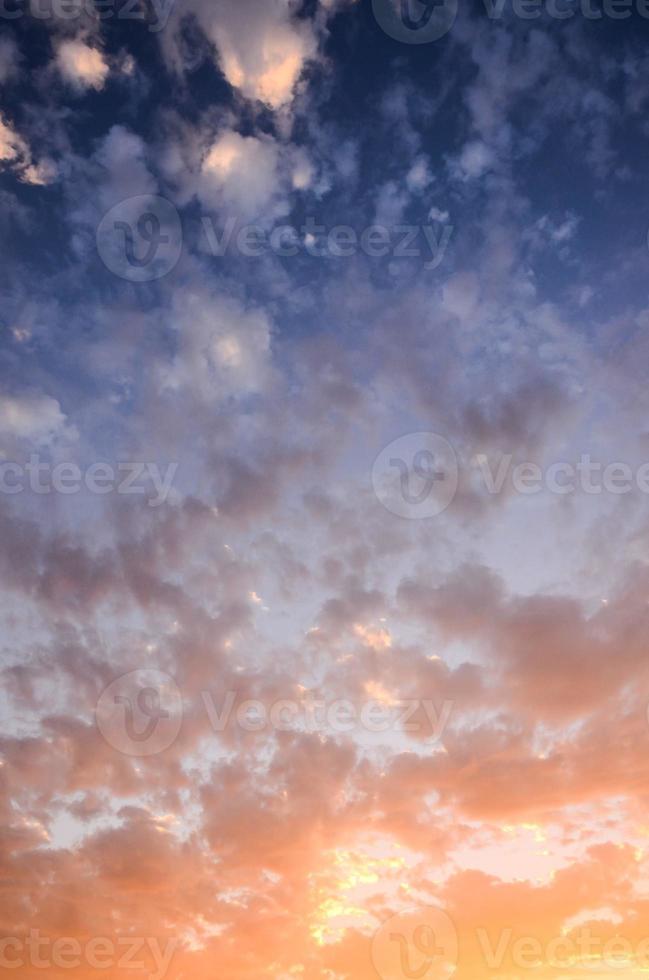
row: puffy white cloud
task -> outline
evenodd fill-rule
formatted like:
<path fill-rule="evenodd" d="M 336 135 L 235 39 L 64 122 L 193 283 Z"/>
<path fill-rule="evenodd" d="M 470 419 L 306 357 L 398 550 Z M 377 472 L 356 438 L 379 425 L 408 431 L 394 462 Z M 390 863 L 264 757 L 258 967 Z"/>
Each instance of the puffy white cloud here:
<path fill-rule="evenodd" d="M 308 21 L 298 21 L 291 17 L 291 4 L 286 0 L 265 0 L 264 4 L 255 0 L 224 0 L 217 4 L 199 0 L 193 8 L 206 35 L 216 46 L 220 66 L 229 83 L 249 98 L 259 100 L 276 109 L 290 102 L 296 84 L 307 60 L 315 56 L 317 49 L 317 39 L 314 25 Z"/>
<path fill-rule="evenodd" d="M 1 436 L 28 440 L 41 444 L 48 443 L 54 438 L 70 431 L 66 425 L 66 418 L 58 401 L 48 396 L 40 395 L 27 395 L 15 396 L 5 395 L 0 397 L 0 432 Z"/>
<path fill-rule="evenodd" d="M 55 181 L 58 175 L 58 169 L 55 163 L 48 158 L 44 158 L 36 164 L 30 164 L 24 171 L 21 178 L 25 183 L 41 186 L 47 185 Z"/>
<path fill-rule="evenodd" d="M 413 164 L 406 177 L 406 182 L 409 190 L 416 193 L 422 191 L 431 184 L 434 178 L 430 171 L 427 160 L 423 157 L 419 157 Z"/>
<path fill-rule="evenodd" d="M 279 148 L 272 139 L 264 137 L 244 137 L 231 130 L 226 130 L 219 135 L 207 152 L 202 163 L 198 192 L 200 198 L 205 204 L 235 209 L 239 217 L 253 217 L 266 210 L 279 190 Z"/>
<path fill-rule="evenodd" d="M 114 208 L 118 208 L 112 220 L 126 221 L 134 225 L 142 215 L 142 195 L 155 196 L 158 192 L 158 183 L 148 168 L 146 146 L 141 137 L 120 125 L 114 125 L 98 143 L 95 152 L 87 160 L 75 161 L 75 179 L 64 184 L 68 204 L 67 219 L 73 231 L 71 242 L 77 256 L 97 255 L 97 232 L 106 214 Z M 111 255 L 114 249 L 124 255 L 119 239 L 109 236 L 101 243 Z"/>
<path fill-rule="evenodd" d="M 148 168 L 146 160 L 146 148 L 142 138 L 120 125 L 114 125 L 101 143 L 95 155 L 96 162 L 101 166 L 104 178 L 101 192 L 103 198 L 108 205 L 127 197 L 147 193 L 155 193 L 156 183 Z"/>
<path fill-rule="evenodd" d="M 24 183 L 39 185 L 49 184 L 56 178 L 57 172 L 56 166 L 50 159 L 43 159 L 38 164 L 33 163 L 29 145 L 0 113 L 0 169 L 5 168 L 13 170 L 18 178 Z"/>
<path fill-rule="evenodd" d="M 210 293 L 202 287 L 195 286 L 174 293 L 171 314 L 171 322 L 179 337 L 179 347 L 175 359 L 161 371 L 161 388 L 169 390 L 185 390 L 207 403 L 257 390 L 261 387 L 265 372 L 270 345 L 271 323 L 263 311 L 244 307 L 235 299 Z"/>
<path fill-rule="evenodd" d="M 7 121 L 0 114 L 0 162 L 5 163 L 12 163 L 23 160 L 30 154 L 26 143 Z"/>
<path fill-rule="evenodd" d="M 56 65 L 63 78 L 76 89 L 81 90 L 92 88 L 96 90 L 102 89 L 109 73 L 109 67 L 102 52 L 98 49 L 90 46 L 80 39 L 74 39 L 61 42 L 57 49 L 56 60 Z"/>
<path fill-rule="evenodd" d="M 466 179 L 473 179 L 481 177 L 485 172 L 491 168 L 494 162 L 494 155 L 491 149 L 483 142 L 479 140 L 474 140 L 465 144 L 458 160 L 458 166 L 462 176 Z"/>
<path fill-rule="evenodd" d="M 473 271 L 456 273 L 446 283 L 443 289 L 443 305 L 448 312 L 457 317 L 462 321 L 468 321 L 476 312 L 479 300 L 479 279 Z"/>
<path fill-rule="evenodd" d="M 572 239 L 576 234 L 581 218 L 573 213 L 567 213 L 565 220 L 558 224 L 554 222 L 548 215 L 544 215 L 537 223 L 537 227 L 539 231 L 547 235 L 553 243 L 562 244 Z"/>
<path fill-rule="evenodd" d="M 314 166 L 304 150 L 299 150 L 295 152 L 292 177 L 292 185 L 295 190 L 304 190 L 312 185 L 314 177 Z"/>
<path fill-rule="evenodd" d="M 450 216 L 448 210 L 443 210 L 435 206 L 434 206 L 429 209 L 428 216 L 430 220 L 437 221 L 443 223 L 448 222 Z"/>

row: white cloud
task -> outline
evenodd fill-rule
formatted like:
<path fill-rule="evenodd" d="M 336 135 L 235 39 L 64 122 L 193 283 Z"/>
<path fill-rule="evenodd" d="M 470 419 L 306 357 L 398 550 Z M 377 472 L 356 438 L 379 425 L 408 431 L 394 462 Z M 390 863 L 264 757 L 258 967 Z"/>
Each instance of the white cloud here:
<path fill-rule="evenodd" d="M 315 56 L 317 49 L 317 41 L 314 26 L 308 21 L 297 21 L 291 17 L 291 4 L 286 0 L 223 0 L 218 3 L 197 0 L 194 7 L 198 19 L 207 36 L 216 46 L 220 65 L 229 83 L 249 98 L 260 100 L 275 109 L 290 103 L 295 85 L 307 60 Z"/>
<path fill-rule="evenodd" d="M 122 126 L 114 125 L 98 148 L 95 158 L 102 168 L 104 179 L 101 190 L 102 197 L 107 206 L 125 198 L 140 194 L 155 193 L 156 183 L 148 168 L 146 161 L 146 148 L 142 139 Z"/>
<path fill-rule="evenodd" d="M 578 226 L 580 222 L 580 218 L 575 214 L 569 213 L 564 221 L 558 225 L 553 225 L 550 221 L 547 226 L 553 242 L 559 243 L 563 243 L 571 239 L 575 236 Z"/>
<path fill-rule="evenodd" d="M 234 209 L 238 217 L 246 218 L 258 216 L 268 208 L 279 189 L 279 151 L 276 143 L 268 137 L 244 137 L 231 130 L 226 130 L 219 135 L 207 152 L 202 162 L 198 193 L 202 201 L 209 205 Z"/>
<path fill-rule="evenodd" d="M 59 45 L 56 56 L 56 65 L 63 78 L 74 87 L 80 90 L 91 88 L 98 90 L 102 89 L 109 72 L 109 67 L 101 51 L 78 39 L 64 41 Z"/>
<path fill-rule="evenodd" d="M 468 321 L 475 313 L 478 306 L 480 289 L 478 278 L 474 272 L 462 272 L 454 275 L 446 283 L 443 290 L 443 305 L 448 312 L 457 317 L 462 321 Z"/>
<path fill-rule="evenodd" d="M 21 178 L 24 182 L 33 185 L 42 186 L 47 185 L 55 181 L 58 175 L 58 169 L 55 163 L 48 158 L 44 158 L 37 164 L 30 164 L 24 171 Z"/>
<path fill-rule="evenodd" d="M 410 191 L 415 192 L 419 192 L 423 190 L 432 183 L 434 178 L 430 171 L 427 161 L 424 157 L 419 157 L 413 164 L 406 177 L 406 182 Z"/>
<path fill-rule="evenodd" d="M 430 208 L 428 214 L 428 218 L 431 220 L 441 222 L 439 223 L 444 223 L 448 222 L 450 216 L 448 211 L 439 208 L 435 206 Z"/>
<path fill-rule="evenodd" d="M 13 170 L 18 178 L 24 183 L 39 185 L 51 183 L 57 177 L 57 167 L 50 159 L 43 159 L 37 164 L 33 163 L 30 148 L 26 141 L 20 136 L 6 119 L 0 113 L 0 169 L 4 168 Z"/>
<path fill-rule="evenodd" d="M 100 239 L 103 259 L 116 264 L 125 257 L 123 239 L 106 232 L 118 219 L 134 227 L 143 215 L 143 197 L 148 198 L 146 211 L 153 210 L 165 226 L 173 212 L 173 205 L 159 207 L 160 201 L 156 200 L 159 190 L 157 181 L 149 169 L 147 147 L 141 137 L 120 125 L 114 125 L 98 144 L 93 156 L 76 164 L 74 180 L 69 180 L 65 186 L 68 203 L 67 219 L 72 229 L 71 245 L 78 257 L 96 256 Z M 109 213 L 108 224 L 103 223 Z"/>
<path fill-rule="evenodd" d="M 89 159 L 74 161 L 74 179 L 64 183 L 68 204 L 67 219 L 73 230 L 71 242 L 77 256 L 97 255 L 97 229 L 107 213 L 118 204 L 122 206 L 114 218 L 133 223 L 142 215 L 141 202 L 136 199 L 143 195 L 157 195 L 158 185 L 147 165 L 147 148 L 141 138 L 121 125 L 114 125 L 98 144 L 96 150 Z M 120 244 L 113 237 L 105 246 L 109 252 Z"/>
<path fill-rule="evenodd" d="M 256 390 L 261 386 L 270 346 L 271 325 L 265 313 L 260 310 L 244 308 L 236 299 L 210 294 L 201 287 L 184 289 L 175 293 L 171 313 L 172 323 L 179 336 L 179 350 L 172 364 L 164 369 L 160 376 L 162 389 L 190 391 L 201 400 L 210 403 L 226 397 Z"/>
<path fill-rule="evenodd" d="M 581 219 L 578 215 L 570 211 L 565 214 L 563 220 L 557 221 L 548 214 L 544 215 L 536 221 L 533 227 L 524 233 L 524 239 L 531 242 L 534 248 L 545 248 L 548 244 L 557 249 L 559 254 L 565 257 L 569 256 L 569 244 L 576 236 Z"/>
<path fill-rule="evenodd" d="M 311 161 L 305 151 L 300 149 L 295 152 L 292 177 L 292 187 L 297 190 L 302 190 L 306 189 L 312 185 L 314 178 L 314 169 Z"/>
<path fill-rule="evenodd" d="M 45 444 L 50 442 L 56 437 L 67 433 L 69 435 L 73 432 L 66 425 L 66 417 L 62 411 L 59 402 L 48 396 L 39 395 L 23 396 L 7 396 L 0 396 L 0 433 L 5 436 L 28 440 L 38 444 Z"/>
<path fill-rule="evenodd" d="M 483 142 L 479 140 L 474 140 L 465 144 L 458 160 L 458 165 L 462 175 L 464 178 L 473 179 L 481 177 L 487 170 L 491 168 L 494 162 L 494 155 L 490 148 Z"/>
<path fill-rule="evenodd" d="M 0 162 L 12 164 L 23 161 L 29 156 L 29 150 L 27 145 L 22 138 L 4 118 L 0 114 Z"/>

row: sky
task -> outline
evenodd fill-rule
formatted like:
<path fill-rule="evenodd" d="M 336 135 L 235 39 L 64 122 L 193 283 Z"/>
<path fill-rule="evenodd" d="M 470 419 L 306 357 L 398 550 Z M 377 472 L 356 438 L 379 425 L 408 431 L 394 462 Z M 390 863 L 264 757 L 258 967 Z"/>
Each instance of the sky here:
<path fill-rule="evenodd" d="M 649 396 L 647 385 L 649 310 L 649 5 L 639 0 L 5 0 L 0 6 L 0 672 L 0 967 L 9 976 L 63 980 L 451 980 L 635 980 L 649 973 Z"/>

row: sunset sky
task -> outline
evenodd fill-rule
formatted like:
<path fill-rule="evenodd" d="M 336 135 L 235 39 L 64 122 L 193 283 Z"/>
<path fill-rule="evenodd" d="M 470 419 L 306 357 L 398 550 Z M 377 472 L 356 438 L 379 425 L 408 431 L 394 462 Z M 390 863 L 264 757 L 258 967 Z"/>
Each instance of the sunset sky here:
<path fill-rule="evenodd" d="M 649 972 L 649 3 L 625 0 L 104 0 L 5 0 L 0 9 L 0 585 L 0 974 L 34 980 L 496 980 L 638 980 Z"/>

